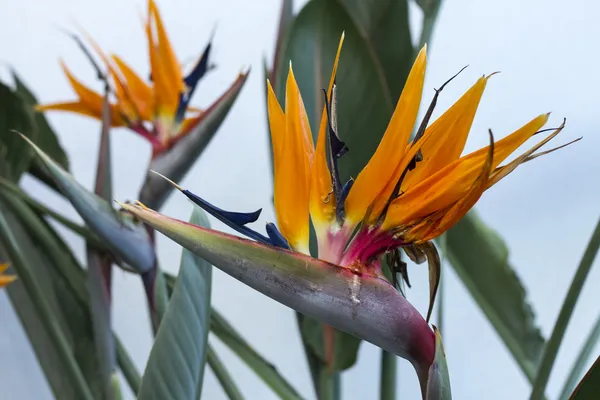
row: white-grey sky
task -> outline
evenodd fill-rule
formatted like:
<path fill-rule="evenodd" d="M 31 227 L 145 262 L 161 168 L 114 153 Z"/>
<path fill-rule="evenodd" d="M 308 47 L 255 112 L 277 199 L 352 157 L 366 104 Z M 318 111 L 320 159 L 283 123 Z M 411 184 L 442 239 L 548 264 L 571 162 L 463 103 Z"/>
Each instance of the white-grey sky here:
<path fill-rule="evenodd" d="M 584 135 L 583 142 L 523 167 L 484 196 L 477 206 L 484 220 L 503 235 L 511 251 L 510 258 L 526 288 L 544 335 L 548 336 L 585 245 L 599 215 L 600 188 L 596 183 L 600 160 L 596 153 L 600 146 L 597 124 L 600 59 L 598 48 L 600 6 L 595 2 L 550 0 L 486 2 L 463 0 L 446 0 L 443 5 L 430 49 L 426 94 L 466 64 L 471 66 L 444 91 L 437 110 L 443 110 L 482 74 L 503 71 L 490 81 L 472 131 L 468 151 L 487 143 L 488 127 L 501 137 L 542 112 L 552 111 L 551 125 L 567 117 L 567 127 L 557 144 Z M 183 62 L 198 56 L 216 24 L 214 60 L 218 66 L 201 84 L 194 102 L 202 107 L 217 97 L 246 65 L 252 67 L 250 78 L 217 136 L 182 184 L 224 208 L 248 210 L 264 207 L 263 220 L 274 220 L 267 144 L 262 67 L 262 55 L 271 56 L 280 4 L 279 0 L 163 1 L 158 2 L 177 54 Z M 1 63 L 14 66 L 42 101 L 68 100 L 73 96 L 57 60 L 62 57 L 82 81 L 95 84 L 93 71 L 76 46 L 56 28 L 85 27 L 104 49 L 121 55 L 142 74 L 147 74 L 146 50 L 140 15 L 145 11 L 145 1 L 24 0 L 5 4 L 0 19 Z M 498 337 L 453 271 L 447 270 L 446 324 L 444 338 L 454 395 L 459 399 L 482 398 L 490 399 L 525 398 L 530 387 Z M 213 303 L 308 399 L 314 397 L 292 311 L 257 293 L 218 271 L 214 272 Z M 6 296 L 0 292 L 0 382 L 5 383 L 2 399 L 51 399 L 51 395 Z M 139 279 L 121 271 L 115 271 L 114 325 L 139 368 L 143 370 L 151 343 L 145 300 Z M 82 117 L 58 113 L 48 116 L 70 157 L 74 177 L 91 188 L 97 155 L 99 123 Z M 580 345 L 600 311 L 597 288 L 600 270 L 595 264 L 576 309 L 549 384 L 548 394 L 556 396 Z M 151 150 L 141 138 L 123 129 L 113 133 L 114 195 L 118 200 L 136 199 Z M 379 349 L 363 343 L 358 364 L 343 376 L 343 399 L 376 398 L 379 375 Z M 224 346 L 215 346 L 249 399 L 274 399 L 275 395 Z M 425 268 L 413 266 L 410 271 L 414 284 L 408 298 L 424 313 L 427 305 L 427 280 Z M 399 361 L 399 398 L 418 398 L 417 380 L 408 362 Z M 179 262 L 181 248 L 160 235 L 158 239 L 160 264 L 174 272 Z M 23 184 L 34 194 L 75 219 L 80 219 L 68 205 L 28 179 Z M 166 214 L 186 220 L 192 207 L 183 196 L 173 195 L 163 210 Z M 205 378 L 204 399 L 226 398 L 210 370 Z M 64 233 L 83 255 L 82 243 L 76 236 Z M 411 7 L 412 17 L 420 18 L 416 7 Z M 126 388 L 124 398 L 133 398 Z"/>

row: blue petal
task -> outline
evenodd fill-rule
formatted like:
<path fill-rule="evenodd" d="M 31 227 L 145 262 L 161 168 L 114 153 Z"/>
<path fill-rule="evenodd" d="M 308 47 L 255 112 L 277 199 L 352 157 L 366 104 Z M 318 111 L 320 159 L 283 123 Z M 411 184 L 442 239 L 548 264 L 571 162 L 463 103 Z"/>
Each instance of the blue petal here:
<path fill-rule="evenodd" d="M 344 222 L 345 216 L 345 210 L 344 205 L 347 197 L 354 182 L 354 179 L 350 178 L 344 185 L 341 190 L 339 199 L 337 200 L 336 213 L 336 218 L 340 224 Z"/>
<path fill-rule="evenodd" d="M 187 190 L 182 190 L 182 193 L 192 201 L 214 217 L 236 231 L 263 244 L 272 244 L 270 239 L 263 235 L 243 225 L 256 221 L 262 210 L 260 209 L 251 213 L 245 213 L 229 212 L 214 206 L 203 199 Z"/>
<path fill-rule="evenodd" d="M 180 121 L 184 118 L 187 108 L 199 81 L 206 73 L 209 68 L 209 56 L 212 44 L 209 41 L 201 57 L 190 73 L 183 79 L 189 91 L 180 95 L 179 103 L 175 118 L 176 121 Z"/>
<path fill-rule="evenodd" d="M 271 241 L 271 244 L 275 246 L 287 249 L 290 249 L 289 243 L 287 241 L 279 231 L 276 226 L 272 223 L 267 223 L 266 227 L 266 231 Z"/>
<path fill-rule="evenodd" d="M 255 211 L 246 213 L 238 212 L 232 212 L 221 209 L 215 206 L 189 191 L 190 190 L 181 190 L 188 198 L 214 216 L 218 218 L 217 215 L 221 216 L 236 225 L 245 225 L 257 221 L 262 211 L 262 208 Z"/>

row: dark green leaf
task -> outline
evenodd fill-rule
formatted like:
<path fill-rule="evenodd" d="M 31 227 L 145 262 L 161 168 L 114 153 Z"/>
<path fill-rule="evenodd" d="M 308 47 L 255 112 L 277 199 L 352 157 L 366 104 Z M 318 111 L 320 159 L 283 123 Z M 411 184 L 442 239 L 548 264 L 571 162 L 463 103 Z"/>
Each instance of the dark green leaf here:
<path fill-rule="evenodd" d="M 55 393 L 59 393 L 59 398 L 94 399 L 92 389 L 84 374 L 94 377 L 93 348 L 86 339 L 91 337 L 90 326 L 85 319 L 85 310 L 79 309 L 70 296 L 69 287 L 62 282 L 53 279 L 48 272 L 48 258 L 54 261 L 49 254 L 36 247 L 39 237 L 31 238 L 24 228 L 23 221 L 13 215 L 14 203 L 9 206 L 4 202 L 10 198 L 3 193 L 0 203 L 0 241 L 19 277 L 19 281 L 9 287 L 9 294 L 29 336 L 41 364 Z"/>
<path fill-rule="evenodd" d="M 59 142 L 56 134 L 50 126 L 44 114 L 39 112 L 34 112 L 34 117 L 36 130 L 35 143 L 64 169 L 69 171 L 69 160 L 64 150 Z M 35 96 L 20 78 L 14 70 L 12 73 L 15 84 L 17 94 L 24 100 L 26 106 L 33 110 L 34 106 L 39 104 Z M 37 160 L 34 164 L 39 163 Z"/>
<path fill-rule="evenodd" d="M 582 372 L 588 360 L 591 356 L 594 348 L 600 337 L 600 317 L 598 317 L 595 323 L 579 353 L 574 363 L 568 378 L 567 378 L 560 395 L 558 398 L 561 400 L 566 400 L 571 392 L 573 391 Z"/>
<path fill-rule="evenodd" d="M 337 76 L 338 92 L 338 123 L 340 136 L 350 149 L 350 153 L 340 159 L 340 168 L 343 179 L 351 176 L 355 177 L 373 154 L 386 127 L 393 110 L 394 102 L 386 82 L 385 75 L 375 55 L 371 45 L 357 27 L 344 6 L 336 0 L 309 1 L 293 21 L 283 52 L 285 62 L 276 72 L 276 94 L 283 104 L 286 78 L 288 73 L 287 62 L 292 61 L 295 76 L 301 91 L 314 136 L 316 135 L 323 108 L 323 95 L 321 90 L 327 87 L 341 34 L 345 31 L 344 46 L 341 53 Z"/>
<path fill-rule="evenodd" d="M 243 400 L 244 398 L 238 388 L 233 379 L 219 358 L 215 351 L 210 344 L 208 344 L 207 353 L 207 362 L 230 400 Z"/>
<path fill-rule="evenodd" d="M 282 51 L 282 48 L 289 33 L 289 29 L 294 19 L 293 10 L 293 0 L 283 0 L 282 5 L 277 32 L 272 67 L 268 68 L 265 60 L 265 68 L 266 74 L 265 78 L 270 80 L 273 86 L 277 85 L 276 78 L 277 72 L 283 64 L 285 68 L 287 64 Z"/>
<path fill-rule="evenodd" d="M 108 202 L 84 188 L 71 175 L 66 172 L 34 144 L 30 143 L 62 191 L 90 228 L 105 242 L 113 254 L 140 273 L 145 273 L 152 269 L 155 264 L 154 248 L 147 232 L 143 225 L 138 223 L 128 215 L 124 215 L 115 211 Z"/>
<path fill-rule="evenodd" d="M 447 233 L 447 258 L 471 294 L 506 345 L 521 368 L 529 379 L 533 380 L 538 367 L 544 345 L 544 340 L 535 324 L 532 308 L 526 300 L 526 295 L 518 277 L 508 262 L 508 249 L 499 235 L 488 227 L 476 215 L 473 211 L 468 214 Z"/>
<path fill-rule="evenodd" d="M 334 344 L 333 363 L 330 368 L 334 371 L 341 371 L 353 366 L 356 361 L 358 355 L 358 351 L 361 341 L 357 338 L 342 331 L 334 330 Z M 320 359 L 322 363 L 327 363 L 327 359 L 324 347 L 324 325 L 314 319 L 304 318 L 301 328 L 302 333 L 314 354 Z"/>
<path fill-rule="evenodd" d="M 412 45 L 408 14 L 408 2 L 404 0 L 337 0 L 343 5 L 354 22 L 357 29 L 365 39 L 371 51 L 375 54 L 375 58 L 385 78 L 386 85 L 390 92 L 392 102 L 396 103 L 402 90 L 411 67 L 414 55 L 414 50 Z"/>
<path fill-rule="evenodd" d="M 217 337 L 237 355 L 242 360 L 282 399 L 289 400 L 302 398 L 297 392 L 289 383 L 285 378 L 281 376 L 274 366 L 266 360 L 249 345 L 244 339 L 228 322 L 220 313 L 213 309 L 211 315 L 211 332 Z"/>
<path fill-rule="evenodd" d="M 0 82 L 0 175 L 12 181 L 18 181 L 22 173 L 28 169 L 31 162 L 33 153 L 31 149 L 18 135 L 14 134 L 11 130 L 17 130 L 35 141 L 35 128 L 32 111 L 21 97 L 7 86 Z"/>
<path fill-rule="evenodd" d="M 155 209 L 159 209 L 172 191 L 173 187 L 165 180 L 150 171 L 156 171 L 174 181 L 179 181 L 183 178 L 213 137 L 229 112 L 246 80 L 249 73 L 242 73 L 236 80 L 230 88 L 210 107 L 204 111 L 204 116 L 190 132 L 170 149 L 164 153 L 159 155 L 151 161 L 145 181 L 140 193 L 140 201 L 149 207 Z"/>
<path fill-rule="evenodd" d="M 592 400 L 597 399 L 600 392 L 600 357 L 598 357 L 595 362 L 590 369 L 583 378 L 571 396 L 569 400 Z"/>
<path fill-rule="evenodd" d="M 572 280 L 566 295 L 552 332 L 545 346 L 534 383 L 530 399 L 535 400 L 541 398 L 544 394 L 557 354 L 581 291 L 587 278 L 600 247 L 600 220 L 598 220 L 578 267 Z"/>
<path fill-rule="evenodd" d="M 143 400 L 152 399 L 197 400 L 201 392 L 210 319 L 210 302 L 212 267 L 205 261 L 184 249 L 182 256 L 179 276 L 174 288 L 167 311 L 163 318 L 154 343 L 142 381 L 138 399 Z M 204 226 L 208 225 L 208 221 L 202 209 L 195 208 L 191 218 L 191 223 Z"/>

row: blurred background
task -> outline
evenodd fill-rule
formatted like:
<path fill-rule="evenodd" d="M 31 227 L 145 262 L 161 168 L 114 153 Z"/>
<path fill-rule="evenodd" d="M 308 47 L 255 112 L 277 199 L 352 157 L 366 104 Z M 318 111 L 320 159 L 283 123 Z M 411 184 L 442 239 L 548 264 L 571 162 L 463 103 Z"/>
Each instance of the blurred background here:
<path fill-rule="evenodd" d="M 553 0 L 485 2 L 464 0 L 446 0 L 442 5 L 429 53 L 424 102 L 428 105 L 434 90 L 467 63 L 470 67 L 444 90 L 434 117 L 460 96 L 479 76 L 496 71 L 503 72 L 490 80 L 467 146 L 469 151 L 487 144 L 489 127 L 500 138 L 538 114 L 552 111 L 550 126 L 557 126 L 565 116 L 568 124 L 557 144 L 582 136 L 584 141 L 523 167 L 484 195 L 477 207 L 482 218 L 502 235 L 510 249 L 510 260 L 525 287 L 543 335 L 548 337 L 574 272 L 599 215 L 600 186 L 597 181 L 600 168 L 598 122 L 600 82 L 600 59 L 598 48 L 600 4 L 583 0 L 568 2 Z M 193 105 L 206 106 L 224 91 L 243 68 L 252 67 L 250 78 L 224 124 L 181 185 L 223 208 L 246 211 L 264 207 L 261 221 L 274 221 L 262 68 L 263 56 L 271 60 L 281 3 L 277 0 L 248 1 L 242 0 L 201 0 L 157 1 L 179 60 L 192 63 L 216 28 L 212 59 L 218 66 L 200 83 Z M 2 46 L 0 76 L 9 82 L 9 68 L 13 66 L 43 103 L 74 97 L 58 61 L 62 58 L 79 79 L 101 90 L 91 66 L 78 48 L 60 29 L 75 31 L 78 25 L 85 27 L 103 49 L 117 53 L 145 77 L 148 63 L 142 21 L 146 1 L 24 0 L 4 4 L 0 20 Z M 491 399 L 526 398 L 531 387 L 452 269 L 445 271 L 446 322 L 443 334 L 454 395 L 456 399 L 481 398 Z M 307 399 L 314 396 L 293 311 L 248 288 L 218 270 L 214 272 L 212 303 Z M 0 381 L 3 385 L 1 399 L 52 399 L 52 395 L 5 293 L 0 291 Z M 152 341 L 145 296 L 139 278 L 114 269 L 114 327 L 142 372 Z M 88 188 L 92 187 L 98 149 L 100 123 L 71 114 L 51 113 L 47 115 L 69 156 L 74 177 Z M 587 282 L 561 348 L 547 391 L 550 396 L 556 396 L 581 344 L 599 312 L 600 266 L 595 265 Z M 125 129 L 116 129 L 112 135 L 114 197 L 120 201 L 137 198 L 151 151 L 146 141 Z M 343 399 L 362 399 L 374 397 L 378 387 L 380 350 L 363 341 L 358 363 L 342 377 Z M 248 399 L 270 399 L 276 397 L 230 350 L 216 342 L 215 346 Z M 424 314 L 428 299 L 426 266 L 408 266 L 413 286 L 407 297 Z M 79 221 L 79 216 L 68 204 L 30 178 L 22 184 L 37 198 Z M 412 399 L 420 395 L 412 367 L 402 359 L 398 370 L 399 398 Z M 176 272 L 182 250 L 179 246 L 159 234 L 158 241 L 160 265 L 167 270 Z M 166 214 L 187 221 L 192 207 L 185 197 L 174 193 L 162 210 Z M 225 399 L 225 395 L 210 370 L 206 370 L 203 399 Z M 59 227 L 70 243 L 74 243 L 80 257 L 84 257 L 84 244 L 79 238 Z M 420 9 L 412 3 L 410 9 L 414 33 L 419 33 Z M 134 398 L 126 385 L 122 385 L 125 399 Z M 299 10 L 306 1 L 295 1 L 295 9 Z M 214 220 L 214 228 L 230 231 Z"/>

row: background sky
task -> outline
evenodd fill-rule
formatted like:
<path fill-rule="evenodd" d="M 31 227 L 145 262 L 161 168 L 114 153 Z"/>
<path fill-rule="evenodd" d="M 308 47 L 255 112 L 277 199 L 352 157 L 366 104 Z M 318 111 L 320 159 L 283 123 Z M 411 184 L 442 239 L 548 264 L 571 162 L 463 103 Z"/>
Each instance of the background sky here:
<path fill-rule="evenodd" d="M 429 93 L 467 63 L 470 67 L 445 89 L 438 104 L 438 115 L 482 74 L 502 71 L 489 82 L 466 150 L 487 144 L 487 129 L 492 127 L 497 137 L 503 136 L 542 112 L 552 111 L 551 125 L 558 125 L 565 116 L 568 126 L 555 143 L 562 143 L 583 135 L 582 142 L 523 167 L 483 196 L 477 207 L 483 219 L 502 234 L 511 250 L 510 259 L 523 283 L 543 334 L 548 337 L 572 276 L 600 213 L 598 178 L 600 141 L 598 120 L 600 83 L 598 46 L 600 6 L 597 2 L 548 0 L 487 2 L 463 0 L 445 0 L 430 48 L 425 91 Z M 213 60 L 219 67 L 203 80 L 195 97 L 195 105 L 206 106 L 227 88 L 240 70 L 251 65 L 252 73 L 230 115 L 182 185 L 225 209 L 248 210 L 264 207 L 263 220 L 273 220 L 262 70 L 263 56 L 271 57 L 280 6 L 280 0 L 247 1 L 243 0 L 157 1 L 180 61 L 191 62 L 199 55 L 216 25 Z M 8 68 L 13 66 L 43 102 L 72 99 L 73 94 L 57 62 L 62 57 L 80 80 L 101 89 L 89 64 L 78 48 L 58 28 L 76 29 L 78 23 L 86 29 L 105 50 L 119 54 L 143 75 L 147 74 L 146 46 L 141 21 L 146 2 L 139 0 L 23 0 L 4 4 L 0 19 L 0 37 L 2 44 L 0 76 L 8 80 Z M 528 397 L 529 385 L 499 338 L 452 270 L 446 269 L 446 325 L 443 334 L 455 398 L 517 399 Z M 292 311 L 255 292 L 221 272 L 214 271 L 213 303 L 262 355 L 273 363 L 305 397 L 314 397 Z M 0 378 L 3 400 L 53 398 L 5 294 L 0 292 Z M 114 275 L 114 326 L 141 371 L 145 366 L 151 340 L 145 297 L 138 278 L 117 269 Z M 54 113 L 48 116 L 70 157 L 72 173 L 82 184 L 92 188 L 100 128 L 96 121 L 68 114 Z M 600 268 L 597 262 L 589 277 L 559 353 L 548 389 L 551 398 L 557 395 L 584 338 L 600 312 L 598 288 Z M 115 130 L 112 136 L 114 195 L 117 200 L 136 199 L 150 155 L 150 147 L 143 139 L 126 130 Z M 380 350 L 363 342 L 358 363 L 342 377 L 343 399 L 376 398 L 378 388 Z M 275 395 L 226 348 L 214 339 L 217 350 L 249 399 L 274 399 Z M 427 306 L 427 268 L 413 265 L 409 270 L 414 284 L 408 298 L 424 313 Z M 419 398 L 416 377 L 409 363 L 399 360 L 399 399 Z M 78 221 L 78 215 L 64 202 L 28 178 L 22 182 L 31 193 Z M 181 247 L 158 235 L 160 265 L 175 272 L 180 261 Z M 173 194 L 162 211 L 170 216 L 188 220 L 192 205 L 182 196 Z M 203 399 L 226 398 L 212 372 L 207 368 Z M 420 10 L 411 4 L 412 27 L 419 31 Z M 82 258 L 83 244 L 77 237 L 64 232 Z M 123 383 L 125 398 L 134 398 Z M 227 230 L 223 225 L 213 220 L 215 228 Z"/>

